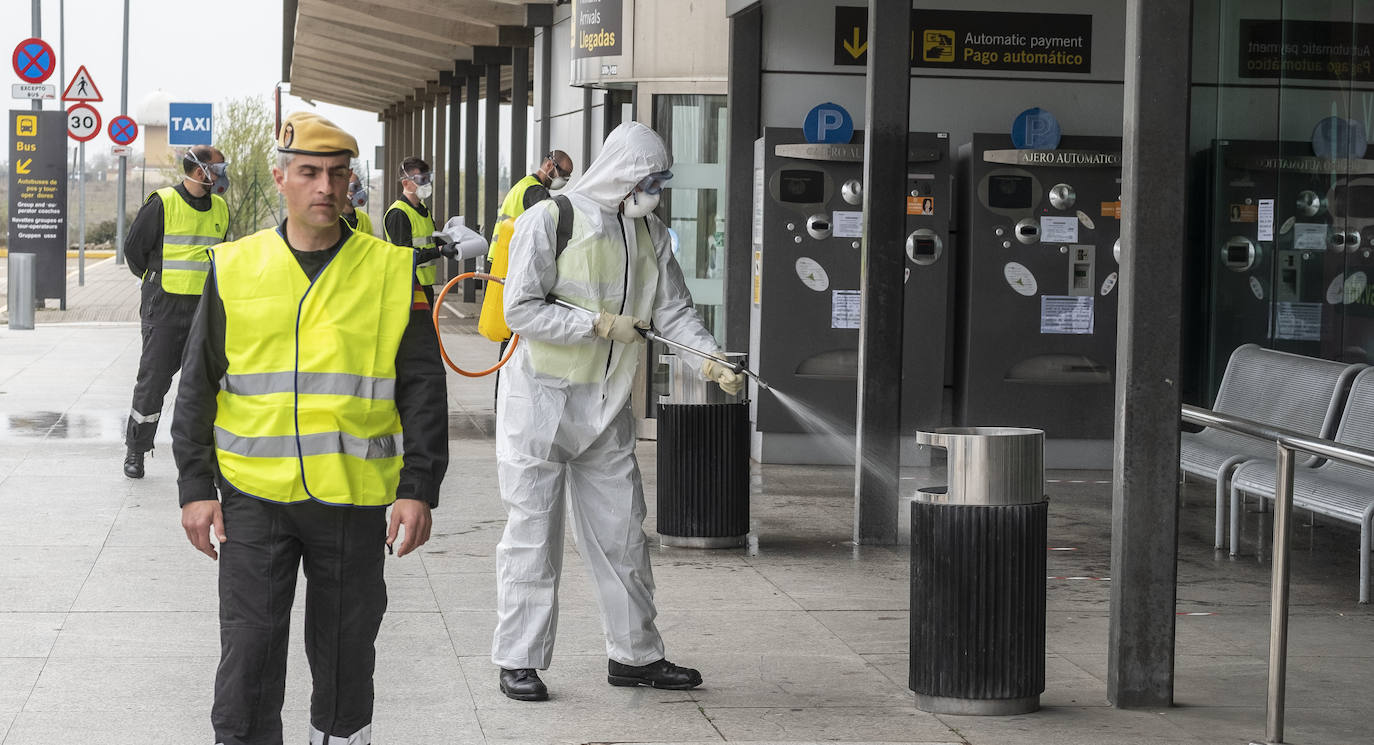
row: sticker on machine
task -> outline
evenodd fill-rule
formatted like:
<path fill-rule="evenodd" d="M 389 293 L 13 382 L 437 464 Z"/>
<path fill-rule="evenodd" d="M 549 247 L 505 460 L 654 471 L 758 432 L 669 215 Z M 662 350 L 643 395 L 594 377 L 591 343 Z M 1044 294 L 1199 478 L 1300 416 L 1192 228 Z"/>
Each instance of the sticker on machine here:
<path fill-rule="evenodd" d="M 832 294 L 832 305 L 831 328 L 836 329 L 860 329 L 861 315 L 861 295 L 859 290 L 834 290 Z"/>
<path fill-rule="evenodd" d="M 1283 340 L 1306 341 L 1321 341 L 1321 303 L 1277 302 L 1275 310 L 1275 338 Z"/>
<path fill-rule="evenodd" d="M 863 223 L 863 211 L 843 211 L 837 210 L 832 213 L 832 236 L 839 238 L 857 238 L 862 237 Z"/>
<path fill-rule="evenodd" d="M 931 216 L 935 214 L 935 201 L 933 197 L 925 196 L 908 196 L 906 199 L 906 214 L 914 216 Z"/>
<path fill-rule="evenodd" d="M 1295 223 L 1293 227 L 1294 232 L 1293 249 L 1301 251 L 1324 251 L 1327 247 L 1327 241 L 1328 227 L 1326 223 Z"/>
<path fill-rule="evenodd" d="M 1080 334 L 1085 335 L 1094 333 L 1094 296 L 1065 296 L 1043 295 L 1041 299 L 1041 314 L 1040 333 L 1045 334 Z"/>
<path fill-rule="evenodd" d="M 1028 297 L 1035 295 L 1038 290 L 1037 280 L 1028 268 L 1017 262 L 1009 262 L 1004 267 L 1004 277 L 1013 290 L 1020 294 Z"/>
<path fill-rule="evenodd" d="M 1343 274 L 1337 275 L 1332 281 L 1326 293 L 1326 299 L 1328 303 L 1334 305 L 1354 303 L 1363 295 L 1367 287 L 1367 275 L 1363 272 L 1356 272 L 1347 277 Z"/>
<path fill-rule="evenodd" d="M 813 259 L 808 257 L 799 257 L 795 263 L 795 270 L 802 282 L 809 288 L 818 292 L 822 292 L 829 288 L 829 278 L 825 269 Z"/>
<path fill-rule="evenodd" d="M 1118 279 L 1118 272 L 1111 272 L 1105 279 L 1101 287 L 1100 292 L 1102 296 L 1108 295 L 1116 286 Z"/>
<path fill-rule="evenodd" d="M 1078 243 L 1079 223 L 1077 217 L 1042 216 L 1040 220 L 1040 239 L 1042 243 Z"/>
<path fill-rule="evenodd" d="M 1259 241 L 1272 241 L 1274 238 L 1274 219 L 1275 199 L 1260 199 L 1258 202 L 1258 212 L 1257 237 Z"/>
<path fill-rule="evenodd" d="M 1251 203 L 1237 203 L 1229 205 L 1229 221 L 1232 223 L 1257 223 L 1259 215 L 1258 206 Z"/>

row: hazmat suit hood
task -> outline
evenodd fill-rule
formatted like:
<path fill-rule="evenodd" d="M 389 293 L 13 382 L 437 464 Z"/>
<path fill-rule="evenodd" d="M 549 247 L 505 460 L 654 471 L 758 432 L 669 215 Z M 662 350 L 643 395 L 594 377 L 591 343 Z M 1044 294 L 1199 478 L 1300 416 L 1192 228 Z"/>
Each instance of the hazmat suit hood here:
<path fill-rule="evenodd" d="M 616 127 L 606 139 L 598 156 L 568 193 L 581 196 L 612 212 L 617 211 L 619 204 L 646 175 L 670 169 L 672 160 L 661 137 L 650 128 L 639 122 L 626 122 Z"/>

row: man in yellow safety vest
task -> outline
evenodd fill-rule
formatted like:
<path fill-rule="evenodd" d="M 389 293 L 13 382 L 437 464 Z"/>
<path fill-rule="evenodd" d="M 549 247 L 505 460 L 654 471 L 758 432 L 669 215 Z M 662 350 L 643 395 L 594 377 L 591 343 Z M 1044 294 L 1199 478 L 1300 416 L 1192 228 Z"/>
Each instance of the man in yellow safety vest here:
<path fill-rule="evenodd" d="M 216 742 L 225 745 L 277 745 L 283 741 L 281 713 L 285 693 L 291 608 L 301 563 L 306 579 L 304 637 L 312 678 L 310 743 L 370 743 L 374 696 L 375 641 L 386 606 L 383 558 L 404 528 L 401 557 L 426 543 L 448 459 L 445 376 L 426 302 L 414 280 L 414 252 L 351 229 L 340 217 L 357 140 L 318 114 L 297 111 L 282 122 L 274 180 L 286 204 L 286 222 L 214 249 L 206 288 L 192 322 L 172 430 L 184 531 L 194 547 L 219 561 L 220 656 L 211 715 Z"/>
<path fill-rule="evenodd" d="M 415 252 L 416 276 L 429 302 L 433 304 L 434 294 L 433 285 L 437 278 L 436 262 L 440 255 L 440 245 L 433 236 L 436 226 L 433 214 L 425 202 L 433 193 L 432 173 L 429 164 L 421 158 L 411 156 L 404 159 L 401 165 L 402 195 L 390 205 L 384 217 L 384 238 L 393 244 L 412 248 Z"/>
<path fill-rule="evenodd" d="M 555 149 L 546 154 L 538 169 L 515 183 L 507 194 L 502 204 L 488 254 L 488 272 L 500 278 L 506 277 L 509 244 L 514 220 L 535 204 L 550 198 L 550 191 L 563 189 L 573 172 L 574 164 L 567 152 Z M 501 342 L 500 355 L 504 357 L 505 347 L 512 334 L 504 318 L 502 285 L 490 282 L 485 289 L 478 325 L 479 333 L 493 341 Z"/>
<path fill-rule="evenodd" d="M 138 479 L 145 475 L 145 453 L 152 450 L 165 396 L 180 365 L 190 321 L 200 297 L 209 265 L 208 248 L 223 241 L 229 226 L 228 207 L 221 195 L 228 186 L 225 159 L 219 151 L 209 146 L 196 146 L 187 151 L 182 160 L 184 177 L 178 185 L 160 189 L 149 195 L 130 226 L 125 243 L 125 256 L 129 270 L 142 280 L 140 311 L 142 330 L 142 349 L 125 436 L 126 455 L 123 467 L 126 477 Z"/>

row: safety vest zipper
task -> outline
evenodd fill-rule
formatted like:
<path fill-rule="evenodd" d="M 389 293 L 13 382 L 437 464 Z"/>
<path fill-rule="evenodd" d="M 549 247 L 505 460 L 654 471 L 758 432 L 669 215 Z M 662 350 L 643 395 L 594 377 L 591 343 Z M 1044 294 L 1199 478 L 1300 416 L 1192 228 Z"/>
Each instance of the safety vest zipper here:
<path fill-rule="evenodd" d="M 622 285 L 622 299 L 618 313 L 623 315 L 627 301 L 628 291 L 628 279 L 630 259 L 628 241 L 623 222 L 623 216 L 617 215 L 617 221 L 621 231 L 625 260 Z M 614 342 L 609 347 L 605 373 L 602 380 L 608 380 L 614 351 Z M 605 393 L 603 388 L 603 400 L 605 397 Z"/>

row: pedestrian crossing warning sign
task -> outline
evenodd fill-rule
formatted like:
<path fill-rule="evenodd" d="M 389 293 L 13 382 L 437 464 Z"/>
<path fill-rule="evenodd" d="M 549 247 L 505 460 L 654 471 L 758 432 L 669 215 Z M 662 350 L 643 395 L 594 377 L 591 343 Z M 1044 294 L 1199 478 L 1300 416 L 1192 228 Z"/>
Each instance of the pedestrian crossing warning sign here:
<path fill-rule="evenodd" d="M 955 32 L 950 30 L 926 29 L 922 33 L 922 59 L 926 62 L 946 63 L 955 61 Z"/>

